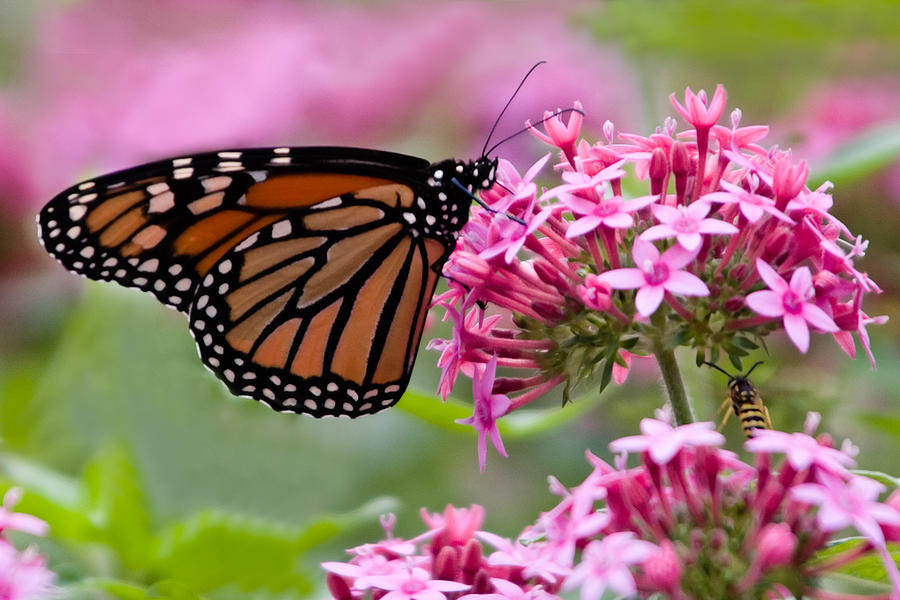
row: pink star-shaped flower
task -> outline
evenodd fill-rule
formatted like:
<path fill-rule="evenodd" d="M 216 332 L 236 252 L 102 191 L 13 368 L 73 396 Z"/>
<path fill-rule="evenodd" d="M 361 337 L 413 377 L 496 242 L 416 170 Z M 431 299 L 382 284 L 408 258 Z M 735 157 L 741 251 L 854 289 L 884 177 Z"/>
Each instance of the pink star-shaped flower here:
<path fill-rule="evenodd" d="M 572 194 L 563 193 L 559 198 L 577 215 L 582 215 L 580 218 L 570 224 L 566 232 L 566 237 L 570 239 L 585 234 L 602 226 L 612 229 L 625 229 L 633 226 L 634 222 L 632 213 L 651 204 L 656 201 L 657 196 L 645 196 L 626 201 L 620 196 L 602 199 L 597 203 Z"/>
<path fill-rule="evenodd" d="M 563 122 L 559 112 L 555 115 L 548 111 L 544 113 L 543 124 L 546 134 L 542 133 L 532 126 L 530 120 L 526 121 L 526 125 L 536 137 L 546 143 L 562 150 L 568 160 L 572 164 L 575 154 L 575 141 L 579 136 L 583 120 L 583 105 L 577 101 L 573 104 L 575 110 L 570 112 L 567 124 Z"/>
<path fill-rule="evenodd" d="M 666 464 L 670 461 L 683 449 L 687 447 L 718 447 L 724 444 L 725 439 L 722 434 L 714 430 L 713 422 L 697 422 L 675 427 L 661 421 L 644 417 L 639 425 L 643 435 L 629 436 L 617 439 L 610 443 L 609 447 L 612 452 L 647 452 L 654 463 L 661 466 Z"/>
<path fill-rule="evenodd" d="M 774 269 L 761 259 L 757 259 L 756 264 L 758 273 L 770 289 L 753 292 L 746 297 L 746 304 L 757 313 L 770 317 L 782 317 L 784 328 L 789 338 L 802 353 L 807 353 L 809 346 L 809 324 L 823 331 L 832 333 L 840 330 L 834 321 L 820 308 L 813 303 L 815 293 L 809 268 L 804 266 L 794 271 L 790 283 L 786 282 Z"/>
<path fill-rule="evenodd" d="M 745 442 L 745 447 L 748 451 L 756 453 L 783 453 L 789 464 L 797 471 L 803 471 L 813 465 L 836 476 L 844 476 L 847 472 L 847 467 L 852 467 L 855 463 L 852 457 L 834 448 L 821 445 L 810 435 L 798 432 L 790 433 L 773 430 L 757 430 L 753 438 Z"/>
<path fill-rule="evenodd" d="M 827 531 L 837 531 L 849 526 L 853 527 L 876 547 L 884 547 L 885 539 L 880 524 L 893 525 L 900 525 L 900 511 L 893 507 L 877 501 L 877 497 L 885 489 L 882 484 L 870 478 L 859 476 L 852 476 L 846 485 L 842 480 L 827 476 L 822 483 L 806 483 L 795 486 L 789 492 L 795 500 L 819 506 L 817 521 Z"/>
<path fill-rule="evenodd" d="M 467 354 L 470 338 L 488 334 L 502 316 L 498 315 L 483 317 L 479 310 L 472 310 L 464 316 L 451 304 L 442 304 L 453 323 L 451 340 L 437 339 L 430 340 L 426 349 L 434 349 L 442 352 L 437 364 L 442 371 L 438 387 L 439 394 L 444 402 L 451 392 L 459 373 L 462 372 L 468 376 L 472 375 L 474 368 L 472 361 L 468 359 Z"/>
<path fill-rule="evenodd" d="M 764 214 L 768 213 L 789 224 L 794 224 L 793 220 L 776 208 L 774 199 L 757 194 L 753 191 L 749 191 L 737 185 L 722 180 L 720 184 L 725 191 L 714 192 L 701 196 L 699 200 L 710 202 L 717 202 L 733 204 L 737 204 L 742 215 L 751 223 L 756 223 Z"/>
<path fill-rule="evenodd" d="M 468 589 L 470 585 L 448 580 L 433 580 L 425 569 L 418 567 L 408 568 L 405 572 L 387 575 L 371 576 L 366 579 L 368 586 L 388 591 L 385 595 L 381 596 L 382 600 L 446 600 L 445 592 L 458 592 Z"/>
<path fill-rule="evenodd" d="M 636 584 L 630 569 L 632 565 L 643 563 L 656 547 L 654 544 L 636 538 L 633 532 L 626 531 L 613 533 L 600 540 L 593 540 L 585 547 L 581 562 L 574 569 L 563 586 L 564 591 L 581 588 L 580 600 L 599 600 L 607 589 L 620 596 L 630 597 L 636 594 Z"/>
<path fill-rule="evenodd" d="M 632 255 L 637 268 L 625 268 L 606 271 L 598 277 L 615 289 L 638 289 L 635 299 L 635 305 L 639 314 L 645 317 L 652 315 L 662 302 L 665 292 L 688 296 L 707 296 L 710 292 L 706 284 L 695 275 L 682 270 L 693 258 L 694 254 L 677 245 L 670 248 L 660 255 L 659 250 L 651 243 L 639 238 L 634 241 Z"/>
<path fill-rule="evenodd" d="M 705 218 L 712 207 L 708 202 L 698 201 L 686 206 L 673 207 L 655 203 L 651 208 L 654 216 L 660 224 L 651 227 L 641 234 L 640 238 L 649 241 L 671 237 L 675 237 L 679 245 L 690 252 L 694 252 L 698 250 L 703 240 L 703 234 L 731 235 L 739 231 L 735 226 L 718 219 Z"/>
<path fill-rule="evenodd" d="M 471 425 L 478 433 L 478 455 L 480 468 L 483 473 L 485 467 L 488 436 L 500 455 L 507 456 L 497 427 L 496 420 L 507 412 L 511 404 L 510 399 L 505 395 L 491 393 L 496 375 L 497 359 L 495 354 L 488 363 L 483 367 L 476 366 L 473 375 L 473 389 L 474 411 L 472 417 L 456 420 L 458 424 Z"/>
<path fill-rule="evenodd" d="M 670 100 L 673 106 L 684 119 L 696 128 L 709 128 L 716 124 L 724 110 L 727 98 L 724 87 L 720 83 L 716 88 L 712 99 L 708 104 L 704 89 L 697 94 L 693 93 L 690 87 L 686 88 L 684 106 L 677 101 L 674 93 L 670 95 Z"/>

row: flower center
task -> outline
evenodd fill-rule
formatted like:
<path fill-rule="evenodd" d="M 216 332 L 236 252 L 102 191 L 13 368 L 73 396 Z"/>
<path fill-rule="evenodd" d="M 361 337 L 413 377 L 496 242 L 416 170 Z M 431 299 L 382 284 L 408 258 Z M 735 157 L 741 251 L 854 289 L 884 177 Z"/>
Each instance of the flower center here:
<path fill-rule="evenodd" d="M 679 233 L 693 233 L 697 231 L 697 220 L 686 217 L 680 217 L 672 223 L 672 228 Z"/>
<path fill-rule="evenodd" d="M 651 263 L 647 261 L 642 269 L 645 274 L 645 279 L 648 284 L 653 285 L 658 285 L 663 283 L 668 280 L 670 271 L 668 265 L 662 262 Z"/>
<path fill-rule="evenodd" d="M 600 203 L 596 211 L 597 216 L 605 217 L 613 215 L 618 213 L 620 208 L 618 203 L 612 200 L 608 200 Z"/>
<path fill-rule="evenodd" d="M 416 593 L 426 588 L 425 583 L 419 580 L 414 579 L 410 579 L 401 584 L 401 591 L 407 595 L 411 595 Z"/>
<path fill-rule="evenodd" d="M 794 314 L 798 314 L 802 312 L 802 308 L 803 304 L 802 300 L 795 292 L 788 290 L 782 297 L 783 306 L 787 312 Z"/>

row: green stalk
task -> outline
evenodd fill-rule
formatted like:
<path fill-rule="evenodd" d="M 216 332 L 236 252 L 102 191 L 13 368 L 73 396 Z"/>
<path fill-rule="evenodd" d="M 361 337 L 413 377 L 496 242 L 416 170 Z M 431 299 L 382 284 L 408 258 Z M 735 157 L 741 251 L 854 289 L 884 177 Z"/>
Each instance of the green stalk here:
<path fill-rule="evenodd" d="M 664 342 L 664 328 L 665 318 L 662 310 L 658 310 L 651 318 L 651 322 L 657 326 L 657 332 L 651 336 L 652 351 L 657 360 L 666 389 L 676 425 L 682 425 L 694 422 L 696 419 L 689 401 L 673 349 L 667 348 Z"/>

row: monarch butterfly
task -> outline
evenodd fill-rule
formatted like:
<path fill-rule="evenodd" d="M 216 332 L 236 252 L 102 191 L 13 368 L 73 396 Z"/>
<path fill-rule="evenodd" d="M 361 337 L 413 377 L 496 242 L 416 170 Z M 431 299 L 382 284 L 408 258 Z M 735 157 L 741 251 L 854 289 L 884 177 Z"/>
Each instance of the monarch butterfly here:
<path fill-rule="evenodd" d="M 396 404 L 408 384 L 431 296 L 460 229 L 466 224 L 473 193 L 493 186 L 498 161 L 484 156 L 472 162 L 448 160 L 432 164 L 416 157 L 382 151 L 340 147 L 282 147 L 211 152 L 150 163 L 82 182 L 55 196 L 38 214 L 39 235 L 44 248 L 71 272 L 149 292 L 165 304 L 186 314 L 203 363 L 236 395 L 252 397 L 279 411 L 352 417 L 375 412 Z"/>
<path fill-rule="evenodd" d="M 772 427 L 768 411 L 764 404 L 761 396 L 749 379 L 750 373 L 763 362 L 759 361 L 752 366 L 745 375 L 732 375 L 713 363 L 705 362 L 708 366 L 715 368 L 729 377 L 728 387 L 729 393 L 719 411 L 727 411 L 720 425 L 720 429 L 726 424 L 730 414 L 726 409 L 730 400 L 733 412 L 740 419 L 743 432 L 748 439 L 753 437 L 756 429 L 771 429 Z"/>

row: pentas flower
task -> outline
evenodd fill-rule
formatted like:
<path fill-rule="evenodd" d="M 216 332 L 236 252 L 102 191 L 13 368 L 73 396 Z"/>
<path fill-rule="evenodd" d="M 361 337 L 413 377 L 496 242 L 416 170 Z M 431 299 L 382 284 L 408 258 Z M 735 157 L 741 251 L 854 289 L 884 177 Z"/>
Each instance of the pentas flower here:
<path fill-rule="evenodd" d="M 18 550 L 4 535 L 9 531 L 19 531 L 38 536 L 46 534 L 48 527 L 45 522 L 31 515 L 13 512 L 12 509 L 22 496 L 22 489 L 12 488 L 4 494 L 3 505 L 0 509 L 0 598 L 7 600 L 33 600 L 50 597 L 54 593 L 55 587 L 53 583 L 55 576 L 46 566 L 46 558 L 33 548 L 27 548 L 23 551 Z"/>
<path fill-rule="evenodd" d="M 673 366 L 675 346 L 691 347 L 700 362 L 728 355 L 739 368 L 739 357 L 762 345 L 762 338 L 782 329 L 801 352 L 809 351 L 811 332 L 832 334 L 846 354 L 855 356 L 857 343 L 871 357 L 867 326 L 884 322 L 888 317 L 867 315 L 861 302 L 866 294 L 881 290 L 857 265 L 867 244 L 828 212 L 833 204 L 830 184 L 809 189 L 806 164 L 785 151 L 760 146 L 766 126 L 742 126 L 740 110 L 731 112 L 731 128 L 717 124 L 725 109 L 726 93 L 720 85 L 712 96 L 687 90 L 683 101 L 672 100 L 674 110 L 692 126 L 681 132 L 672 117 L 648 136 L 616 131 L 611 122 L 604 125 L 605 141 L 596 142 L 580 137 L 581 114 L 556 115 L 531 131 L 560 153 L 551 173 L 546 157 L 523 171 L 503 161 L 498 184 L 481 195 L 490 210 L 475 206 L 443 271 L 450 289 L 436 300 L 454 326 L 453 340 L 432 342 L 442 353 L 441 396 L 447 398 L 460 372 L 484 385 L 482 366 L 497 359 L 492 393 L 509 397 L 507 415 L 527 405 L 560 383 L 565 384 L 565 398 L 583 381 L 599 381 L 599 388 L 625 380 L 632 357 L 663 358 Z M 674 411 L 682 422 L 689 410 Z M 546 190 L 534 183 L 545 176 Z"/>
<path fill-rule="evenodd" d="M 409 540 L 418 550 L 404 558 L 382 552 L 382 564 L 416 565 L 415 579 L 408 569 L 373 583 L 362 567 L 373 559 L 354 552 L 349 563 L 325 563 L 334 599 L 377 598 L 411 578 L 420 589 L 449 588 L 449 581 L 471 586 L 462 592 L 446 592 L 467 600 L 546 598 L 555 600 L 562 591 L 584 600 L 597 600 L 611 593 L 621 598 L 652 597 L 687 600 L 693 598 L 796 598 L 835 599 L 825 580 L 854 561 L 881 560 L 887 574 L 884 594 L 866 598 L 894 598 L 900 596 L 900 577 L 885 544 L 900 537 L 900 494 L 879 501 L 884 485 L 841 469 L 823 469 L 823 464 L 850 465 L 853 458 L 832 447 L 829 436 L 811 437 L 818 419 L 812 418 L 806 433 L 784 434 L 778 450 L 747 444 L 756 457 L 753 465 L 720 448 L 724 438 L 714 435 L 712 422 L 679 427 L 646 418 L 641 426 L 645 434 L 612 441 L 610 448 L 620 453 L 613 467 L 590 453 L 586 454 L 593 469 L 583 482 L 568 490 L 551 476 L 551 492 L 561 497 L 559 504 L 542 515 L 512 540 L 481 529 L 483 511 L 448 508 L 427 532 Z M 778 455 L 798 449 L 811 458 L 793 464 Z M 629 467 L 627 452 L 640 452 L 640 464 Z M 451 536 L 442 523 L 466 522 Z M 847 528 L 859 533 L 859 543 L 846 543 Z M 823 452 L 810 451 L 813 445 L 822 446 Z M 667 439 L 654 441 L 655 434 Z"/>

